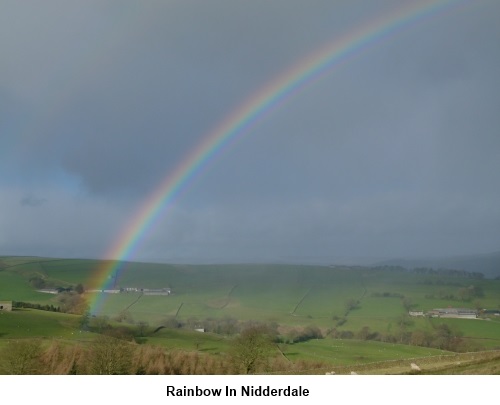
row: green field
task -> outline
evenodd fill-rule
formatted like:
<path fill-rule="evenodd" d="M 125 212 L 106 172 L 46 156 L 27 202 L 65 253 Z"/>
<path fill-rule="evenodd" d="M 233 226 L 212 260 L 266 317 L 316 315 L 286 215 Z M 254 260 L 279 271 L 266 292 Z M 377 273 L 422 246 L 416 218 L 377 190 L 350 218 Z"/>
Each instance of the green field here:
<path fill-rule="evenodd" d="M 461 307 L 496 309 L 500 308 L 500 280 L 475 279 L 437 274 L 418 274 L 391 268 L 338 267 L 294 265 L 184 265 L 129 262 L 121 264 L 112 276 L 116 288 L 170 288 L 173 294 L 166 296 L 152 296 L 137 292 L 110 294 L 85 292 L 84 296 L 89 304 L 93 316 L 105 316 L 111 320 L 126 312 L 129 327 L 133 329 L 140 322 L 147 322 L 150 332 L 172 319 L 187 325 L 202 324 L 207 321 L 232 320 L 239 322 L 258 321 L 276 324 L 285 337 L 290 330 L 318 326 L 325 337 L 334 329 L 338 333 L 350 333 L 353 338 L 364 328 L 372 333 L 397 336 L 415 331 L 432 334 L 444 324 L 464 341 L 473 343 L 475 348 L 500 349 L 500 319 L 492 314 L 488 320 L 408 318 L 405 301 L 410 302 L 412 308 L 426 311 L 434 308 Z M 45 304 L 58 305 L 58 295 L 37 292 L 31 283 L 34 277 L 43 280 L 50 288 L 61 287 L 88 286 L 106 263 L 96 260 L 59 259 L 26 257 L 0 257 L 0 299 Z M 290 344 L 282 343 L 277 354 L 293 362 L 302 360 L 321 361 L 337 366 L 347 366 L 413 358 L 433 357 L 443 354 L 443 350 L 391 342 L 325 338 Z M 36 337 L 70 340 L 92 339 L 94 334 L 79 329 L 80 316 L 60 313 L 25 309 L 0 313 L 0 347 L 9 339 Z M 164 328 L 142 340 L 169 350 L 177 349 L 202 352 L 216 355 L 227 352 L 231 338 L 220 334 L 195 332 L 191 330 Z M 465 302 L 459 299 L 459 291 L 472 285 L 483 295 Z M 347 308 L 348 301 L 356 301 L 355 307 Z"/>
<path fill-rule="evenodd" d="M 47 294 L 37 292 L 30 285 L 27 279 L 23 275 L 16 272 L 3 270 L 5 271 L 0 271 L 0 300 L 13 300 L 20 301 L 41 302 L 45 302 L 49 301 L 51 297 Z"/>
<path fill-rule="evenodd" d="M 14 339 L 39 337 L 65 339 L 76 339 L 80 333 L 78 326 L 80 317 L 76 315 L 65 314 L 31 309 L 18 309 L 11 312 L 0 312 L 0 339 Z"/>
<path fill-rule="evenodd" d="M 136 293 L 104 295 L 100 314 L 114 316 L 125 310 L 129 311 L 134 320 L 145 320 L 152 323 L 160 323 L 167 317 L 176 316 L 180 319 L 213 317 L 217 318 L 232 317 L 242 320 L 252 320 L 273 321 L 289 325 L 307 325 L 313 323 L 324 328 L 334 326 L 332 318 L 345 316 L 345 302 L 351 299 L 359 301 L 359 306 L 348 313 L 342 328 L 354 330 L 366 326 L 378 330 L 385 330 L 401 316 L 406 313 L 401 297 L 410 299 L 415 309 L 428 310 L 438 307 L 473 307 L 477 305 L 487 308 L 500 308 L 500 280 L 472 280 L 465 278 L 417 274 L 391 270 L 363 268 L 285 265 L 178 265 L 130 262 L 120 266 L 115 278 L 117 287 L 156 288 L 172 288 L 171 296 L 140 296 Z M 54 296 L 36 292 L 29 282 L 30 277 L 40 276 L 53 286 L 89 285 L 103 265 L 102 261 L 92 260 L 4 257 L 0 261 L 0 299 L 36 302 L 54 302 Z M 483 297 L 467 302 L 444 298 L 472 284 L 479 286 L 484 292 Z M 95 294 L 88 293 L 87 297 L 90 303 L 96 300 Z"/>

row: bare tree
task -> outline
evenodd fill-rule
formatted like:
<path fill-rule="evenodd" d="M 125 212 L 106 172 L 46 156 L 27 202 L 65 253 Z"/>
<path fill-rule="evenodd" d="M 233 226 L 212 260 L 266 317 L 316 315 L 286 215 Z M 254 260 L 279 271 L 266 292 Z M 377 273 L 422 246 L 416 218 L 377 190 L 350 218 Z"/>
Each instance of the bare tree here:
<path fill-rule="evenodd" d="M 251 374 L 255 372 L 259 366 L 263 364 L 268 359 L 272 352 L 273 348 L 272 335 L 267 327 L 263 326 L 253 326 L 244 330 L 238 337 L 234 339 L 231 350 L 231 357 L 237 369 L 245 374 Z"/>
<path fill-rule="evenodd" d="M 106 316 L 98 316 L 90 319 L 89 324 L 90 328 L 98 333 L 101 333 L 105 330 L 110 327 L 109 320 L 110 319 Z"/>
<path fill-rule="evenodd" d="M 6 347 L 2 351 L 0 355 L 2 367 L 2 371 L 6 374 L 19 375 L 32 375 L 41 373 L 41 358 L 42 352 L 41 341 L 34 339 L 27 340 L 22 340 L 10 341 Z"/>
<path fill-rule="evenodd" d="M 110 375 L 116 375 L 129 374 L 131 371 L 132 363 L 133 347 L 127 342 L 106 336 L 99 336 L 92 344 L 88 353 L 88 360 L 89 374 Z"/>
<path fill-rule="evenodd" d="M 140 338 L 146 336 L 147 333 L 149 328 L 149 323 L 144 321 L 140 321 L 137 325 L 137 332 Z"/>
<path fill-rule="evenodd" d="M 352 299 L 348 299 L 345 303 L 344 308 L 345 306 L 345 315 L 346 315 L 351 311 L 355 309 L 359 308 L 360 302 L 359 300 Z"/>
<path fill-rule="evenodd" d="M 88 311 L 88 305 L 86 301 L 83 296 L 75 292 L 63 292 L 58 295 L 58 299 L 61 310 L 63 312 L 75 314 L 83 314 Z"/>

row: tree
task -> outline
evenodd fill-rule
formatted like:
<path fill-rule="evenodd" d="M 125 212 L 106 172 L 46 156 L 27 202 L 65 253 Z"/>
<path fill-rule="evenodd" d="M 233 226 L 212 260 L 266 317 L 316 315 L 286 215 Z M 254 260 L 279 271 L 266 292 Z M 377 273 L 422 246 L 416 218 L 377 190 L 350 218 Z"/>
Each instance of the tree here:
<path fill-rule="evenodd" d="M 29 280 L 31 286 L 37 289 L 45 288 L 46 286 L 45 280 L 40 276 L 38 275 L 33 275 Z"/>
<path fill-rule="evenodd" d="M 114 319 L 115 321 L 120 322 L 130 323 L 134 323 L 133 318 L 131 314 L 128 310 L 122 310 Z"/>
<path fill-rule="evenodd" d="M 350 311 L 355 309 L 359 307 L 359 300 L 351 299 L 350 299 L 345 302 L 345 315 L 347 315 Z"/>
<path fill-rule="evenodd" d="M 131 344 L 113 338 L 108 336 L 99 336 L 92 344 L 88 353 L 88 360 L 89 374 L 110 375 L 119 375 L 128 374 L 131 372 L 132 362 L 132 356 L 133 352 Z"/>
<path fill-rule="evenodd" d="M 81 316 L 79 324 L 81 330 L 87 330 L 90 322 L 90 311 L 86 310 Z"/>
<path fill-rule="evenodd" d="M 441 349 L 453 351 L 459 351 L 462 341 L 461 336 L 462 334 L 459 330 L 451 328 L 449 325 L 443 323 L 438 325 L 435 329 L 435 334 L 434 339 L 432 343 L 434 347 L 437 347 Z"/>
<path fill-rule="evenodd" d="M 110 319 L 106 316 L 98 316 L 96 317 L 91 318 L 89 324 L 90 328 L 98 333 L 102 333 L 104 330 L 110 327 L 109 320 Z"/>
<path fill-rule="evenodd" d="M 82 284 L 80 283 L 76 285 L 74 290 L 79 294 L 83 294 L 83 293 L 85 290 Z"/>
<path fill-rule="evenodd" d="M 420 346 L 428 346 L 430 338 L 426 332 L 421 330 L 416 330 L 411 333 L 410 345 Z"/>
<path fill-rule="evenodd" d="M 407 312 L 411 310 L 415 305 L 413 304 L 412 299 L 408 297 L 404 297 L 402 300 L 402 303 L 404 307 Z"/>
<path fill-rule="evenodd" d="M 76 314 L 84 314 L 88 309 L 88 305 L 83 296 L 75 292 L 62 292 L 58 295 L 58 299 L 60 306 L 62 312 Z"/>
<path fill-rule="evenodd" d="M 182 326 L 181 322 L 174 317 L 175 316 L 170 316 L 163 321 L 162 326 L 169 329 L 176 329 L 181 327 Z"/>
<path fill-rule="evenodd" d="M 364 340 L 368 340 L 371 334 L 370 329 L 368 326 L 364 326 L 358 333 L 357 331 L 357 336 L 356 334 L 357 339 Z"/>
<path fill-rule="evenodd" d="M 5 374 L 20 375 L 32 375 L 41 373 L 41 357 L 42 353 L 41 342 L 38 340 L 18 340 L 16 341 L 10 341 L 6 347 L 1 352 L 0 357 L 2 360 L 2 370 Z"/>
<path fill-rule="evenodd" d="M 147 333 L 149 328 L 149 323 L 144 321 L 140 321 L 137 325 L 137 332 L 139 337 L 143 337 L 146 336 Z"/>
<path fill-rule="evenodd" d="M 238 337 L 234 339 L 231 349 L 231 357 L 236 367 L 245 374 L 251 374 L 255 372 L 257 368 L 265 362 L 272 352 L 273 348 L 272 336 L 268 328 L 264 326 L 253 326 L 242 331 Z"/>

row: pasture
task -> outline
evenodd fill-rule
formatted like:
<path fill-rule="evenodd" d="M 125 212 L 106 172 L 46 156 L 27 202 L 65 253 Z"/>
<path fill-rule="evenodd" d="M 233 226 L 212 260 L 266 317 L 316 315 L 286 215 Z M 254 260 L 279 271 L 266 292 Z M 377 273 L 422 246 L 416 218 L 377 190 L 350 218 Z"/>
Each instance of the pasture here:
<path fill-rule="evenodd" d="M 362 365 L 390 360 L 415 359 L 450 354 L 452 353 L 443 350 L 398 344 L 394 344 L 372 341 L 366 341 L 339 339 L 316 339 L 306 342 L 298 343 L 291 345 L 281 345 L 281 349 L 286 357 L 292 361 L 311 359 L 329 363 L 333 366 L 349 366 Z"/>
<path fill-rule="evenodd" d="M 107 294 L 104 298 L 100 314 L 112 317 L 127 309 L 135 321 L 143 320 L 152 323 L 160 323 L 166 318 L 176 315 L 179 319 L 198 318 L 235 318 L 241 320 L 251 320 L 272 321 L 293 326 L 307 325 L 313 323 L 323 328 L 335 326 L 335 318 L 346 317 L 341 328 L 355 330 L 367 326 L 375 330 L 385 330 L 407 311 L 403 304 L 403 297 L 411 301 L 412 308 L 426 311 L 435 308 L 480 306 L 487 308 L 498 308 L 500 304 L 500 280 L 472 280 L 467 278 L 430 274 L 418 274 L 389 268 L 375 269 L 361 267 L 288 265 L 185 265 L 127 262 L 116 266 L 115 288 L 133 287 L 138 288 L 172 288 L 171 296 L 139 296 L 133 293 L 121 294 Z M 29 285 L 29 278 L 38 275 L 52 285 L 69 286 L 79 283 L 87 286 L 103 266 L 110 263 L 96 260 L 2 257 L 1 262 L 4 266 L 0 272 L 0 299 L 29 300 L 36 302 L 49 302 L 53 297 L 38 293 Z M 459 301 L 457 291 L 473 284 L 481 289 L 484 296 L 467 302 Z M 359 301 L 357 307 L 347 312 L 345 303 L 350 300 Z M 96 297 L 88 292 L 89 303 L 95 301 Z"/>
<path fill-rule="evenodd" d="M 473 279 L 439 274 L 417 274 L 400 269 L 334 266 L 280 265 L 186 265 L 127 262 L 116 267 L 114 288 L 170 288 L 173 294 L 166 296 L 146 295 L 140 292 L 108 294 L 85 292 L 84 296 L 90 305 L 101 295 L 103 305 L 91 307 L 95 316 L 106 316 L 111 320 L 126 312 L 128 325 L 134 329 L 139 322 L 147 322 L 151 331 L 173 319 L 181 323 L 193 325 L 209 320 L 259 321 L 276 324 L 283 336 L 293 329 L 318 326 L 325 337 L 332 331 L 357 333 L 363 328 L 386 335 L 419 331 L 432 334 L 443 323 L 463 339 L 486 349 L 500 348 L 500 320 L 492 315 L 489 320 L 408 318 L 408 307 L 425 311 L 435 308 L 479 306 L 497 310 L 500 305 L 500 280 Z M 57 296 L 37 292 L 29 282 L 34 276 L 53 286 L 70 287 L 80 283 L 86 287 L 107 263 L 96 260 L 2 257 L 0 261 L 0 300 L 11 300 L 47 304 L 57 304 Z M 439 349 L 373 341 L 325 338 L 280 345 L 281 352 L 289 361 L 314 360 L 345 366 L 404 359 L 431 357 L 445 353 Z M 60 339 L 92 339 L 92 333 L 79 331 L 80 316 L 32 310 L 18 310 L 0 314 L 0 346 L 5 339 L 29 337 L 52 337 Z M 165 348 L 198 351 L 216 355 L 227 352 L 231 338 L 221 335 L 166 328 L 144 338 L 144 342 Z M 483 295 L 467 301 L 458 299 L 460 290 L 472 285 Z"/>
<path fill-rule="evenodd" d="M 37 292 L 29 283 L 28 279 L 21 274 L 10 270 L 0 271 L 0 300 L 4 300 L 27 301 L 37 303 L 47 303 L 53 296 L 46 294 Z"/>
<path fill-rule="evenodd" d="M 32 309 L 16 309 L 11 312 L 0 312 L 0 340 L 7 339 L 32 338 L 37 337 L 46 338 L 69 339 L 78 339 L 80 334 L 79 326 L 80 316 Z"/>

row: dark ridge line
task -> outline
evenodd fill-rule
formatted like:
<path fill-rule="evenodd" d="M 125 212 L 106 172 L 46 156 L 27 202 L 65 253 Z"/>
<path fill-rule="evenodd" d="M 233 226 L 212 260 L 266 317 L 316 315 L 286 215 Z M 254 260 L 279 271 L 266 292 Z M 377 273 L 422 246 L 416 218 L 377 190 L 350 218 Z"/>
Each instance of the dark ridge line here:
<path fill-rule="evenodd" d="M 358 300 L 360 304 L 362 300 L 365 296 L 367 292 L 367 290 L 363 282 L 363 286 L 364 290 L 360 298 Z M 347 317 L 352 310 L 353 309 L 350 309 L 345 312 L 344 317 Z"/>
<path fill-rule="evenodd" d="M 308 290 L 296 305 L 291 313 L 293 316 L 300 305 L 301 305 L 304 300 L 308 295 L 312 289 L 314 287 L 310 287 Z"/>
<path fill-rule="evenodd" d="M 8 265 L 6 266 L 0 267 L 0 271 L 6 269 L 19 266 L 28 264 L 32 264 L 36 263 L 40 265 L 45 272 L 45 269 L 43 269 L 42 263 L 51 262 L 69 260 L 67 259 L 51 259 L 49 260 L 37 260 L 24 262 L 12 265 Z"/>
<path fill-rule="evenodd" d="M 183 305 L 183 304 L 182 302 L 177 310 L 175 315 L 174 318 L 178 318 L 177 317 Z"/>
<path fill-rule="evenodd" d="M 126 311 L 135 304 L 142 298 L 143 294 L 142 291 L 141 293 L 137 299 L 135 300 L 124 309 L 123 311 Z"/>
<path fill-rule="evenodd" d="M 231 296 L 233 292 L 238 285 L 234 285 L 228 293 L 225 304 L 224 304 L 218 309 L 222 310 L 223 309 L 229 304 Z"/>
<path fill-rule="evenodd" d="M 164 326 L 160 326 L 158 327 L 152 332 L 153 334 L 158 332 L 160 330 L 166 327 Z"/>

